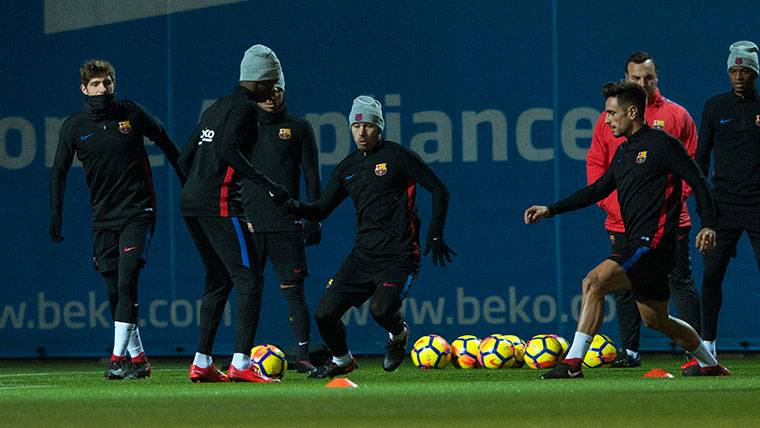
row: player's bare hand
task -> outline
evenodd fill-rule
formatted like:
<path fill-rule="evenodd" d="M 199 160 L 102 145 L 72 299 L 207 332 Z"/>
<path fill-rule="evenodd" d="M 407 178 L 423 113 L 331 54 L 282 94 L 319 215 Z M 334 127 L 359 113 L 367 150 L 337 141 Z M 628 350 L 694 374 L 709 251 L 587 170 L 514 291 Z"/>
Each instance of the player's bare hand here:
<path fill-rule="evenodd" d="M 716 233 L 713 229 L 707 228 L 702 228 L 698 233 L 696 237 L 695 243 L 697 248 L 700 252 L 707 252 L 711 251 L 715 248 L 716 244 Z"/>
<path fill-rule="evenodd" d="M 534 224 L 538 223 L 540 219 L 550 217 L 550 213 L 547 206 L 542 206 L 534 205 L 525 210 L 524 215 L 524 220 L 525 224 Z"/>

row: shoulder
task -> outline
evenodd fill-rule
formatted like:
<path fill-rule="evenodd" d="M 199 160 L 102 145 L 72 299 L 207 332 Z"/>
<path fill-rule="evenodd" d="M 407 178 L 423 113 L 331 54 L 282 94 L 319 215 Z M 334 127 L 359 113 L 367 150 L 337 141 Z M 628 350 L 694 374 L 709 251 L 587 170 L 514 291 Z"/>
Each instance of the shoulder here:
<path fill-rule="evenodd" d="M 668 110 L 672 114 L 683 117 L 690 117 L 688 112 L 684 107 L 668 98 L 663 97 L 664 102 L 663 104 L 664 108 Z"/>
<path fill-rule="evenodd" d="M 712 109 L 718 107 L 722 104 L 729 102 L 733 98 L 733 94 L 730 92 L 724 93 L 716 95 L 712 97 L 706 101 L 704 110 Z"/>

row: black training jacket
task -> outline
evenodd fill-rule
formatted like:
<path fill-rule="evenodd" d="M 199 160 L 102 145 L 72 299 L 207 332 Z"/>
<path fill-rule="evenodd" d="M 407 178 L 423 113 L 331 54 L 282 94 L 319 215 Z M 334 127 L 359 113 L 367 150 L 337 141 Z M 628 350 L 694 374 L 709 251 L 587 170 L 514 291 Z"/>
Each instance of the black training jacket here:
<path fill-rule="evenodd" d="M 682 178 L 694 189 L 703 227 L 715 228 L 716 216 L 712 197 L 703 175 L 679 141 L 663 131 L 653 129 L 645 125 L 619 146 L 607 171 L 597 181 L 549 207 L 551 215 L 585 207 L 601 200 L 617 188 L 619 202 L 628 240 L 642 240 L 647 242 L 655 249 L 662 241 L 672 243 L 678 226 L 681 207 Z"/>
<path fill-rule="evenodd" d="M 257 142 L 253 145 L 250 155 L 250 162 L 258 170 L 277 183 L 285 186 L 290 195 L 297 199 L 300 192 L 300 177 L 303 170 L 307 199 L 311 202 L 318 200 L 320 196 L 320 182 L 318 152 L 313 130 L 308 121 L 289 115 L 284 106 L 279 112 L 271 113 L 259 110 L 258 115 L 259 126 Z M 301 231 L 300 221 L 292 214 L 286 214 L 284 207 L 277 207 L 268 194 L 266 189 L 260 186 L 248 185 L 244 181 L 243 190 L 243 199 L 246 216 L 253 225 L 255 232 Z"/>
<path fill-rule="evenodd" d="M 756 210 L 760 209 L 760 100 L 756 94 L 743 98 L 731 92 L 713 97 L 706 102 L 702 115 L 696 160 L 704 174 L 708 176 L 712 152 L 715 160 L 712 181 L 717 202 L 750 208 Z"/>
<path fill-rule="evenodd" d="M 155 212 L 156 202 L 148 157 L 144 147 L 144 137 L 150 139 L 162 150 L 170 164 L 177 170 L 182 182 L 183 176 L 177 167 L 179 152 L 159 121 L 138 104 L 128 100 L 116 101 L 112 95 L 85 97 L 84 110 L 69 117 L 62 125 L 50 181 L 51 210 L 54 216 L 62 215 L 63 201 L 67 176 L 75 155 L 82 163 L 87 184 L 90 189 L 93 227 L 108 227 L 121 225 L 124 221 L 141 212 Z"/>
<path fill-rule="evenodd" d="M 252 96 L 252 91 L 237 85 L 232 94 L 218 100 L 206 109 L 181 154 L 178 164 L 187 175 L 187 181 L 181 194 L 180 207 L 181 215 L 191 217 L 222 217 L 243 216 L 241 195 L 242 179 L 246 178 L 256 185 L 270 186 L 274 183 L 251 165 L 247 158 L 257 137 L 257 115 L 258 107 Z"/>
<path fill-rule="evenodd" d="M 355 202 L 357 234 L 354 250 L 380 259 L 410 256 L 419 262 L 419 233 L 420 221 L 417 214 L 416 201 L 416 183 L 432 193 L 432 215 L 429 236 L 442 237 L 446 217 L 449 195 L 445 186 L 432 170 L 416 153 L 394 142 L 383 141 L 371 152 L 354 151 L 339 163 L 332 173 L 321 198 L 315 204 L 305 204 L 300 211 L 309 220 L 320 220 L 326 218 L 348 195 Z"/>

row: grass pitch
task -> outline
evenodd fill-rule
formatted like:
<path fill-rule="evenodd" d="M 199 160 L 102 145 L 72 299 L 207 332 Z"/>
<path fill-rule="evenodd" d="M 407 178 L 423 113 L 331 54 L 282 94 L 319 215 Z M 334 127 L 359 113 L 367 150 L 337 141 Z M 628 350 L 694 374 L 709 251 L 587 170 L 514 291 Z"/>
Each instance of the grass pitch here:
<path fill-rule="evenodd" d="M 528 369 L 478 370 L 458 370 L 450 366 L 443 370 L 422 371 L 412 367 L 408 359 L 397 372 L 384 373 L 379 359 L 359 358 L 359 369 L 348 377 L 360 386 L 356 389 L 324 389 L 327 381 L 307 379 L 305 375 L 290 370 L 280 384 L 191 384 L 187 378 L 188 361 L 155 361 L 153 376 L 145 380 L 106 381 L 101 375 L 106 364 L 93 361 L 0 361 L 0 426 L 95 427 L 197 427 L 214 426 L 237 427 L 306 427 L 327 426 L 341 428 L 371 426 L 438 427 L 474 427 L 497 426 L 526 427 L 612 427 L 616 426 L 750 427 L 760 426 L 760 359 L 756 356 L 723 358 L 722 362 L 733 370 L 733 376 L 718 378 L 685 378 L 681 376 L 677 356 L 645 355 L 643 367 L 634 369 L 587 369 L 583 380 L 538 381 L 541 371 Z M 642 374 L 655 367 L 666 369 L 676 376 L 672 379 L 642 379 Z"/>

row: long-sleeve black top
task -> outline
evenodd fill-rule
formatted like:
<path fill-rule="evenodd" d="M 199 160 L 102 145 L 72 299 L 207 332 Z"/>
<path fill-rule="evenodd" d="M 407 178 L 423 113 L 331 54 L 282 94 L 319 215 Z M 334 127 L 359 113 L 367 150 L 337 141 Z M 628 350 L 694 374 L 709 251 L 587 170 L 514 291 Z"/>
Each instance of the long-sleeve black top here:
<path fill-rule="evenodd" d="M 445 186 L 432 170 L 416 153 L 394 142 L 383 141 L 371 152 L 356 151 L 350 154 L 336 166 L 329 179 L 322 196 L 316 203 L 303 205 L 299 213 L 311 220 L 323 220 L 349 195 L 355 204 L 357 235 L 354 248 L 381 259 L 403 256 L 410 256 L 419 259 L 419 231 L 420 223 L 416 206 L 416 183 L 432 193 L 432 216 L 428 234 L 434 237 L 443 237 L 449 195 Z"/>
<path fill-rule="evenodd" d="M 704 177 L 694 161 L 690 157 L 680 142 L 668 134 L 645 125 L 619 146 L 607 171 L 597 181 L 549 207 L 550 214 L 557 214 L 585 207 L 601 200 L 617 188 L 619 202 L 628 240 L 639 239 L 649 242 L 654 249 L 664 240 L 672 242 L 678 226 L 681 205 L 682 179 L 686 181 L 694 190 L 703 227 L 715 228 L 716 217 L 713 199 Z"/>
<path fill-rule="evenodd" d="M 756 94 L 743 98 L 729 92 L 714 97 L 706 102 L 702 116 L 696 160 L 705 176 L 709 176 L 711 153 L 715 161 L 712 179 L 716 202 L 745 207 L 756 210 L 760 209 L 760 99 Z"/>
<path fill-rule="evenodd" d="M 285 186 L 290 195 L 297 198 L 300 193 L 300 179 L 302 170 L 304 179 L 308 201 L 313 202 L 320 198 L 320 181 L 318 153 L 313 130 L 308 121 L 289 115 L 284 106 L 280 111 L 272 113 L 259 110 L 258 115 L 259 126 L 257 142 L 253 145 L 249 160 L 253 166 L 274 181 Z M 253 225 L 256 232 L 299 231 L 301 226 L 295 215 L 286 213 L 285 208 L 276 206 L 266 189 L 260 186 L 250 185 L 243 181 L 243 199 L 246 216 Z"/>
<path fill-rule="evenodd" d="M 142 212 L 155 212 L 156 202 L 148 157 L 144 147 L 144 136 L 152 141 L 162 150 L 170 164 L 175 167 L 181 181 L 185 178 L 177 166 L 179 152 L 159 121 L 138 104 L 128 100 L 116 101 L 112 95 L 106 95 L 85 97 L 84 109 L 66 119 L 61 128 L 59 141 L 51 174 L 50 185 L 51 211 L 53 216 L 62 216 L 63 202 L 68 172 L 76 155 L 82 163 L 87 184 L 90 190 L 93 225 L 106 227 L 119 225 L 136 214 Z"/>
<path fill-rule="evenodd" d="M 275 184 L 250 164 L 247 157 L 257 137 L 257 117 L 258 107 L 252 96 L 252 91 L 237 85 L 232 94 L 218 100 L 206 109 L 181 154 L 179 164 L 188 177 L 181 195 L 180 208 L 182 216 L 197 217 L 220 217 L 243 216 L 241 193 L 242 179 L 245 178 L 255 185 L 269 188 Z"/>

